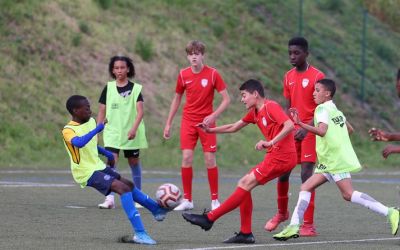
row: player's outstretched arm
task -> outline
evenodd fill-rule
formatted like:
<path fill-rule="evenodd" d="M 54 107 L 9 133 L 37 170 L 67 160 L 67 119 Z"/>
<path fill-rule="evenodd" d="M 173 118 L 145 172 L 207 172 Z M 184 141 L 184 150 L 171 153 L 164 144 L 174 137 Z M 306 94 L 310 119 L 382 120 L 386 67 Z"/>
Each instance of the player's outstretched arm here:
<path fill-rule="evenodd" d="M 382 152 L 382 156 L 386 159 L 390 154 L 395 153 L 400 153 L 400 146 L 396 145 L 390 145 L 392 144 L 388 145 L 387 145 Z"/>
<path fill-rule="evenodd" d="M 198 127 L 202 128 L 205 132 L 210 133 L 232 133 L 236 132 L 242 128 L 248 125 L 248 123 L 244 122 L 241 120 L 231 124 L 227 124 L 212 128 L 208 127 L 206 124 L 202 123 L 197 124 Z"/>
<path fill-rule="evenodd" d="M 93 137 L 104 129 L 104 125 L 103 123 L 99 123 L 96 128 L 89 132 L 85 135 L 81 136 L 76 136 L 71 140 L 71 144 L 76 147 L 81 148 L 85 146 Z"/>
<path fill-rule="evenodd" d="M 179 107 L 181 102 L 182 96 L 181 94 L 175 93 L 175 95 L 171 104 L 169 114 L 166 123 L 163 133 L 163 137 L 166 139 L 169 139 L 171 135 L 170 132 L 172 123 L 177 111 Z"/>
<path fill-rule="evenodd" d="M 400 141 L 400 134 L 399 132 L 395 132 L 391 133 L 384 131 L 380 129 L 375 128 L 371 128 L 368 132 L 371 138 L 371 140 L 376 141 Z"/>
<path fill-rule="evenodd" d="M 107 159 L 107 165 L 111 166 L 109 167 L 114 167 L 115 163 L 115 159 L 113 153 L 112 153 L 104 148 L 98 145 L 97 148 L 98 149 L 98 153 L 106 157 Z"/>

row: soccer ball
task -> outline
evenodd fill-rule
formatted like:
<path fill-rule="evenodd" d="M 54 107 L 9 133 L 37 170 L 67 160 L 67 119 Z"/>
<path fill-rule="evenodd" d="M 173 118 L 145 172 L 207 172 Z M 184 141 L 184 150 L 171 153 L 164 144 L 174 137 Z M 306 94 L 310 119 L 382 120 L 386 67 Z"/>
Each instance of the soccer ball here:
<path fill-rule="evenodd" d="M 170 183 L 166 183 L 157 188 L 156 197 L 157 201 L 161 206 L 169 209 L 173 209 L 174 208 L 180 204 L 182 198 L 182 194 L 180 190 L 176 185 Z"/>

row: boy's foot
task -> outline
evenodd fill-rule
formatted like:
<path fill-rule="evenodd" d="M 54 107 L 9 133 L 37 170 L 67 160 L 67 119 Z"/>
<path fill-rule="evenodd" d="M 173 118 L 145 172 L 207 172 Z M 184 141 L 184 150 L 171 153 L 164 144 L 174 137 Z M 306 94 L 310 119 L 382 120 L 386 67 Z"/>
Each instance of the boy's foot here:
<path fill-rule="evenodd" d="M 153 215 L 155 220 L 158 221 L 163 221 L 165 219 L 166 215 L 169 211 L 172 211 L 170 210 L 169 210 L 163 207 L 159 206 L 159 207 L 155 213 Z"/>
<path fill-rule="evenodd" d="M 288 225 L 284 230 L 277 234 L 273 235 L 273 238 L 277 240 L 284 241 L 285 241 L 291 238 L 298 238 L 299 236 L 299 225 Z"/>
<path fill-rule="evenodd" d="M 183 199 L 180 204 L 181 205 L 179 205 L 172 210 L 177 211 L 185 211 L 190 210 L 194 208 L 193 202 L 188 200 L 189 199 Z"/>
<path fill-rule="evenodd" d="M 225 243 L 240 243 L 249 244 L 253 244 L 255 243 L 255 239 L 253 234 L 252 233 L 246 234 L 241 233 L 243 232 L 236 233 L 235 231 L 235 235 L 229 238 L 222 242 Z"/>
<path fill-rule="evenodd" d="M 389 209 L 387 217 L 391 227 L 391 233 L 394 235 L 396 235 L 398 231 L 399 227 L 399 216 L 400 218 L 399 210 L 395 208 L 391 207 Z"/>
<path fill-rule="evenodd" d="M 285 214 L 277 213 L 269 220 L 267 222 L 264 228 L 267 231 L 272 231 L 276 229 L 280 223 L 286 221 L 289 217 L 289 212 L 288 210 Z"/>
<path fill-rule="evenodd" d="M 219 207 L 220 206 L 220 202 L 216 199 L 214 200 L 212 200 L 211 203 L 211 210 L 213 210 Z"/>
<path fill-rule="evenodd" d="M 136 243 L 140 244 L 153 245 L 157 244 L 155 240 L 154 240 L 145 232 L 137 232 L 133 237 L 133 241 Z"/>
<path fill-rule="evenodd" d="M 137 232 L 133 237 L 131 236 L 124 236 L 120 238 L 119 237 L 119 242 L 124 243 L 144 244 L 151 245 L 158 244 L 145 232 Z"/>
<path fill-rule="evenodd" d="M 136 202 L 135 203 L 135 208 L 143 208 L 143 206 Z"/>
<path fill-rule="evenodd" d="M 114 209 L 116 207 L 113 199 L 111 199 L 107 197 L 106 197 L 105 201 L 103 203 L 99 204 L 98 203 L 98 208 L 103 209 Z"/>
<path fill-rule="evenodd" d="M 300 236 L 305 237 L 313 237 L 318 236 L 318 234 L 317 232 L 314 224 L 306 224 L 308 223 L 301 225 L 299 232 Z"/>
<path fill-rule="evenodd" d="M 183 213 L 182 215 L 186 221 L 190 222 L 191 224 L 200 226 L 203 230 L 207 231 L 210 230 L 213 225 L 214 222 L 210 221 L 208 218 L 206 213 L 204 211 L 204 213 L 200 215 L 196 214 Z"/>

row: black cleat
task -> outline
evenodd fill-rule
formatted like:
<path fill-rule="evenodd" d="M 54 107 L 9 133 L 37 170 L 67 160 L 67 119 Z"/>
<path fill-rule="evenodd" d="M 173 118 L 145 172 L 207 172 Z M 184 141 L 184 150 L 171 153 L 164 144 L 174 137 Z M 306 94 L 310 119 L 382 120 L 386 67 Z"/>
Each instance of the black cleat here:
<path fill-rule="evenodd" d="M 190 222 L 191 224 L 200 226 L 203 230 L 207 231 L 210 230 L 213 225 L 214 222 L 210 221 L 207 216 L 205 212 L 202 214 L 197 214 L 183 213 L 182 215 L 186 221 Z"/>
<path fill-rule="evenodd" d="M 255 239 L 253 234 L 252 233 L 246 234 L 241 233 L 243 232 L 236 233 L 235 231 L 235 235 L 232 237 L 227 239 L 222 243 L 238 243 L 249 244 L 253 244 L 255 243 Z"/>

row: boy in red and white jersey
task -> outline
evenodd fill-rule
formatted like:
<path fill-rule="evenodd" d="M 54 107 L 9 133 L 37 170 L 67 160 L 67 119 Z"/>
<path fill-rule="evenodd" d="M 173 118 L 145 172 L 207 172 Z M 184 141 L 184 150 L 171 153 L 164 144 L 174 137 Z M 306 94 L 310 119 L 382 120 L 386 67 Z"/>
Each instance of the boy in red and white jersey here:
<path fill-rule="evenodd" d="M 294 108 L 298 110 L 299 118 L 306 123 L 312 124 L 316 105 L 313 98 L 313 94 L 315 83 L 319 80 L 325 77 L 324 73 L 308 63 L 307 58 L 309 54 L 308 49 L 308 43 L 306 39 L 302 37 L 294 37 L 288 41 L 288 49 L 290 62 L 294 67 L 285 74 L 283 81 L 283 94 L 286 100 L 286 109 Z M 295 126 L 295 138 L 298 160 L 297 164 L 301 164 L 301 179 L 303 184 L 313 173 L 313 170 L 316 159 L 315 135 L 296 125 Z M 268 232 L 276 229 L 279 224 L 289 218 L 288 205 L 288 201 L 289 179 L 290 173 L 278 178 L 277 187 L 277 193 L 278 211 L 275 216 L 266 223 L 265 228 Z M 304 216 L 304 223 L 300 229 L 300 236 L 316 236 L 317 234 L 313 221 L 314 213 L 314 206 L 315 192 L 312 192 L 310 204 Z"/>
<path fill-rule="evenodd" d="M 251 244 L 255 243 L 255 239 L 252 233 L 252 208 L 253 208 L 251 191 L 256 187 L 264 184 L 284 174 L 289 173 L 296 165 L 297 158 L 293 132 L 294 128 L 294 124 L 279 104 L 272 100 L 265 98 L 262 84 L 256 80 L 250 79 L 242 84 L 240 88 L 241 94 L 241 100 L 245 105 L 249 112 L 240 120 L 234 123 L 211 128 L 203 124 L 198 125 L 210 133 L 233 133 L 250 124 L 257 124 L 265 140 L 261 140 L 255 145 L 255 149 L 261 151 L 266 150 L 265 158 L 240 179 L 234 192 L 217 208 L 207 213 L 200 214 L 195 214 L 183 213 L 183 217 L 189 222 L 200 227 L 205 230 L 210 230 L 216 220 L 225 214 L 239 207 L 240 209 L 240 221 L 241 223 L 240 232 L 225 240 L 224 243 L 240 243 Z"/>
<path fill-rule="evenodd" d="M 180 132 L 180 141 L 182 153 L 182 161 L 181 174 L 184 194 L 184 198 L 181 204 L 174 209 L 178 211 L 193 209 L 192 192 L 192 187 L 193 171 L 192 166 L 194 149 L 199 138 L 202 145 L 207 170 L 211 196 L 211 208 L 213 209 L 219 206 L 218 195 L 218 171 L 215 154 L 217 147 L 216 135 L 206 133 L 196 126 L 199 122 L 211 127 L 215 127 L 215 122 L 219 115 L 226 109 L 230 102 L 230 98 L 227 91 L 225 83 L 217 70 L 203 63 L 205 50 L 205 46 L 202 42 L 194 40 L 188 43 L 186 47 L 187 58 L 191 66 L 181 70 L 178 76 L 176 86 L 175 95 L 171 104 L 169 113 L 164 130 L 164 138 L 169 139 L 171 135 L 171 127 L 173 119 L 180 105 L 183 94 L 186 92 L 186 101 L 183 110 Z M 222 101 L 216 110 L 213 110 L 214 91 L 216 90 L 222 97 Z"/>

